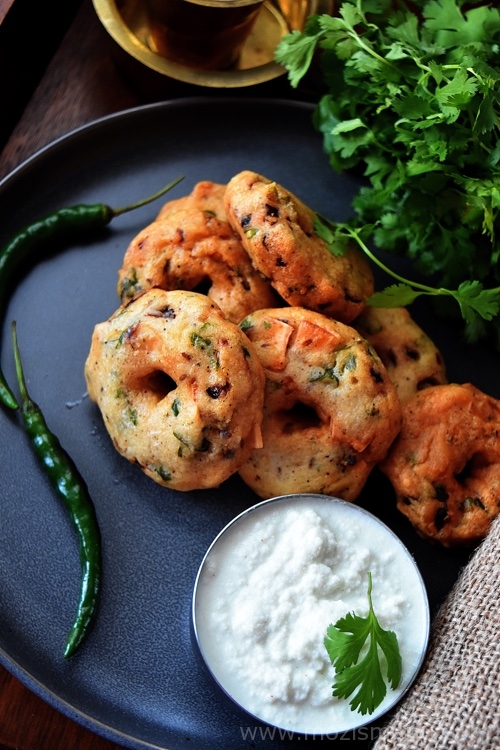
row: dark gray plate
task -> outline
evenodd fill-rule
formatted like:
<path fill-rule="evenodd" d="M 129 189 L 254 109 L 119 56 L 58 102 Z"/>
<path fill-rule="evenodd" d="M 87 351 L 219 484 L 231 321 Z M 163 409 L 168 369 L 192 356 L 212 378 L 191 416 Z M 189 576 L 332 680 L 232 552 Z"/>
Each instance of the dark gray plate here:
<path fill-rule="evenodd" d="M 129 748 L 212 749 L 303 747 L 303 738 L 274 735 L 233 710 L 205 673 L 192 646 L 190 627 L 191 595 L 197 569 L 211 540 L 229 520 L 258 499 L 235 477 L 213 492 L 172 493 L 158 486 L 116 454 L 96 408 L 87 397 L 83 369 L 94 324 L 108 317 L 118 306 L 115 281 L 129 239 L 154 218 L 161 202 L 116 219 L 109 228 L 89 238 L 78 237 L 28 269 L 12 295 L 3 326 L 2 364 L 10 383 L 15 383 L 10 341 L 10 320 L 17 319 L 19 340 L 31 395 L 42 407 L 48 422 L 85 476 L 95 503 L 103 537 L 104 575 L 101 604 L 92 634 L 72 659 L 62 659 L 65 638 L 74 614 L 79 588 L 78 546 L 67 516 L 33 457 L 17 414 L 1 412 L 0 553 L 0 662 L 50 704 L 92 730 Z M 0 184 L 1 244 L 23 225 L 65 205 L 97 201 L 119 207 L 151 193 L 181 174 L 186 178 L 169 197 L 184 195 L 202 178 L 223 183 L 240 170 L 249 168 L 277 180 L 329 218 L 344 220 L 350 215 L 350 201 L 358 183 L 352 178 L 333 173 L 311 122 L 311 105 L 250 99 L 214 98 L 175 101 L 139 108 L 100 120 L 72 133 L 39 152 Z M 426 583 L 433 614 L 455 580 L 467 554 L 445 551 L 422 542 L 395 508 L 392 492 L 380 475 L 373 473 L 360 501 L 393 529 L 413 553 Z M 445 355 L 451 380 L 469 381 L 499 397 L 493 374 L 499 356 L 480 346 L 465 352 L 457 333 L 426 317 L 425 307 L 420 317 Z M 377 727 L 371 726 L 359 740 L 376 735 Z"/>

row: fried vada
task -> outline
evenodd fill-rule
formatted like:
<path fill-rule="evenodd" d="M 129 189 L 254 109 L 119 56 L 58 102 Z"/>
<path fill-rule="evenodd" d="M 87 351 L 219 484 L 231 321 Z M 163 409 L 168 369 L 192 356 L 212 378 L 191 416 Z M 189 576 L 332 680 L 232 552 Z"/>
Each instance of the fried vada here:
<path fill-rule="evenodd" d="M 479 390 L 470 383 L 458 384 L 435 385 L 419 392 L 403 406 L 403 420 L 401 430 L 386 458 L 380 463 L 380 468 L 393 485 L 397 499 L 397 507 L 410 521 L 421 536 L 447 547 L 475 544 L 486 535 L 493 519 L 500 511 L 500 402 Z"/>
<path fill-rule="evenodd" d="M 222 220 L 227 220 L 224 207 L 224 200 L 226 185 L 206 180 L 196 183 L 191 192 L 185 196 L 167 201 L 161 208 L 156 217 L 159 220 L 163 219 L 179 210 L 190 209 L 197 209 L 211 214 Z"/>
<path fill-rule="evenodd" d="M 117 450 L 128 460 L 139 465 L 145 474 L 161 485 L 181 491 L 216 487 L 239 469 L 253 451 L 262 444 L 261 433 L 265 379 L 263 369 L 252 344 L 238 326 L 226 319 L 218 306 L 204 295 L 192 292 L 156 290 L 144 293 L 116 312 L 110 319 L 95 326 L 85 369 L 89 397 L 98 405 L 109 434 Z"/>
<path fill-rule="evenodd" d="M 323 240 L 315 232 L 314 223 L 316 214 L 295 196 L 279 184 L 251 171 L 243 171 L 229 180 L 225 193 L 225 206 L 227 217 L 250 257 L 255 268 L 268 280 L 282 298 L 291 306 L 298 306 L 313 310 L 348 324 L 363 311 L 367 298 L 373 293 L 373 275 L 364 255 L 351 243 L 343 255 L 333 255 Z"/>
<path fill-rule="evenodd" d="M 124 304 L 141 292 L 153 288 L 159 288 L 169 291 L 178 289 L 203 292 L 221 308 L 228 319 L 238 324 L 247 314 L 257 309 L 278 304 L 278 296 L 271 286 L 254 268 L 240 240 L 227 221 L 222 202 L 223 187 L 209 183 L 209 187 L 195 189 L 192 195 L 166 204 L 160 212 L 159 218 L 140 231 L 132 240 L 126 250 L 118 276 L 118 296 Z"/>
<path fill-rule="evenodd" d="M 439 350 L 430 338 L 413 319 L 406 308 L 376 308 L 369 305 L 352 324 L 361 335 L 369 341 L 383 362 L 392 381 L 395 385 L 401 402 L 406 402 L 418 391 L 432 385 L 443 384 L 447 382 L 445 363 Z"/>
<path fill-rule="evenodd" d="M 325 493 L 351 501 L 358 497 L 374 465 L 385 456 L 400 427 L 401 407 L 396 391 L 375 351 L 353 328 L 315 312 L 295 307 L 257 311 L 248 316 L 240 325 L 252 343 L 265 371 L 266 385 L 262 429 L 263 447 L 254 451 L 239 471 L 241 478 L 262 498 L 297 492 Z"/>

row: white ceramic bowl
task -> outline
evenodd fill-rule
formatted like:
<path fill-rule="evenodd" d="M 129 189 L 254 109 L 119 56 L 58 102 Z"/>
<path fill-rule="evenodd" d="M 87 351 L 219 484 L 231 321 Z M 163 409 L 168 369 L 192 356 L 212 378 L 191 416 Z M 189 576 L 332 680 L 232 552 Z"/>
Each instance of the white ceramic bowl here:
<path fill-rule="evenodd" d="M 422 664 L 429 638 L 429 607 L 425 586 L 412 556 L 396 535 L 372 514 L 354 504 L 324 495 L 301 494 L 278 497 L 256 504 L 232 520 L 216 537 L 203 559 L 194 585 L 192 617 L 195 642 L 212 677 L 228 697 L 254 719 L 290 732 L 314 736 L 348 732 L 374 721 L 398 702 L 414 680 Z M 328 627 L 349 612 L 365 617 L 368 611 L 368 571 L 371 575 L 373 608 L 382 628 L 396 632 L 402 657 L 402 678 L 396 690 L 388 686 L 385 698 L 374 712 L 362 714 L 348 706 L 350 700 L 331 697 L 335 674 L 323 642 Z"/>

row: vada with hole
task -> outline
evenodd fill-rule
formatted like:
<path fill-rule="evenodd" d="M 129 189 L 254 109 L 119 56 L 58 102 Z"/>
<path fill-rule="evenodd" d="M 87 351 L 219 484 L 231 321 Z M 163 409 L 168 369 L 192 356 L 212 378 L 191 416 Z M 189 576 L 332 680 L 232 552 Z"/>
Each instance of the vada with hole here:
<path fill-rule="evenodd" d="M 204 295 L 180 290 L 170 291 L 155 289 L 144 293 L 113 314 L 110 319 L 95 326 L 85 368 L 89 396 L 98 406 L 109 434 L 118 452 L 131 462 L 139 465 L 145 474 L 161 485 L 181 491 L 216 487 L 239 469 L 253 451 L 262 445 L 261 429 L 265 378 L 263 368 L 252 344 L 238 326 L 226 319 L 218 306 Z"/>
<path fill-rule="evenodd" d="M 308 492 L 332 495 L 351 501 L 358 497 L 372 469 L 386 454 L 401 425 L 401 407 L 396 391 L 379 357 L 370 345 L 351 327 L 304 308 L 290 307 L 255 311 L 240 324 L 252 344 L 265 371 L 266 383 L 262 429 L 263 447 L 254 451 L 239 472 L 244 481 L 262 498 L 297 492 Z"/>
<path fill-rule="evenodd" d="M 238 237 L 228 222 L 224 212 L 222 198 L 225 187 L 204 182 L 200 187 L 196 187 L 191 195 L 167 203 L 161 210 L 157 219 L 139 232 L 129 244 L 118 273 L 118 295 L 124 305 L 142 291 L 158 288 L 169 291 L 178 289 L 203 292 L 220 307 L 229 320 L 238 323 L 249 313 L 257 309 L 278 304 L 278 296 L 271 286 L 254 268 Z"/>

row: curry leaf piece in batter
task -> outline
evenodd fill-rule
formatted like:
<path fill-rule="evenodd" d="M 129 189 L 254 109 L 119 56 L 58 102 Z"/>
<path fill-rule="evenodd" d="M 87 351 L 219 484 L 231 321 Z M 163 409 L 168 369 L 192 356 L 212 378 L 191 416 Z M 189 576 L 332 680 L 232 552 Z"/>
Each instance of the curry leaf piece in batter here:
<path fill-rule="evenodd" d="M 329 626 L 324 641 L 325 647 L 336 673 L 335 681 L 333 685 L 333 696 L 346 699 L 354 693 L 349 705 L 353 711 L 358 709 L 361 714 L 372 714 L 384 699 L 387 691 L 387 682 L 395 690 L 400 683 L 402 672 L 402 660 L 396 635 L 393 631 L 385 630 L 381 627 L 373 608 L 371 593 L 372 589 L 372 573 L 368 573 L 368 593 L 369 609 L 367 617 L 362 617 L 352 612 L 341 618 L 333 625 Z"/>

